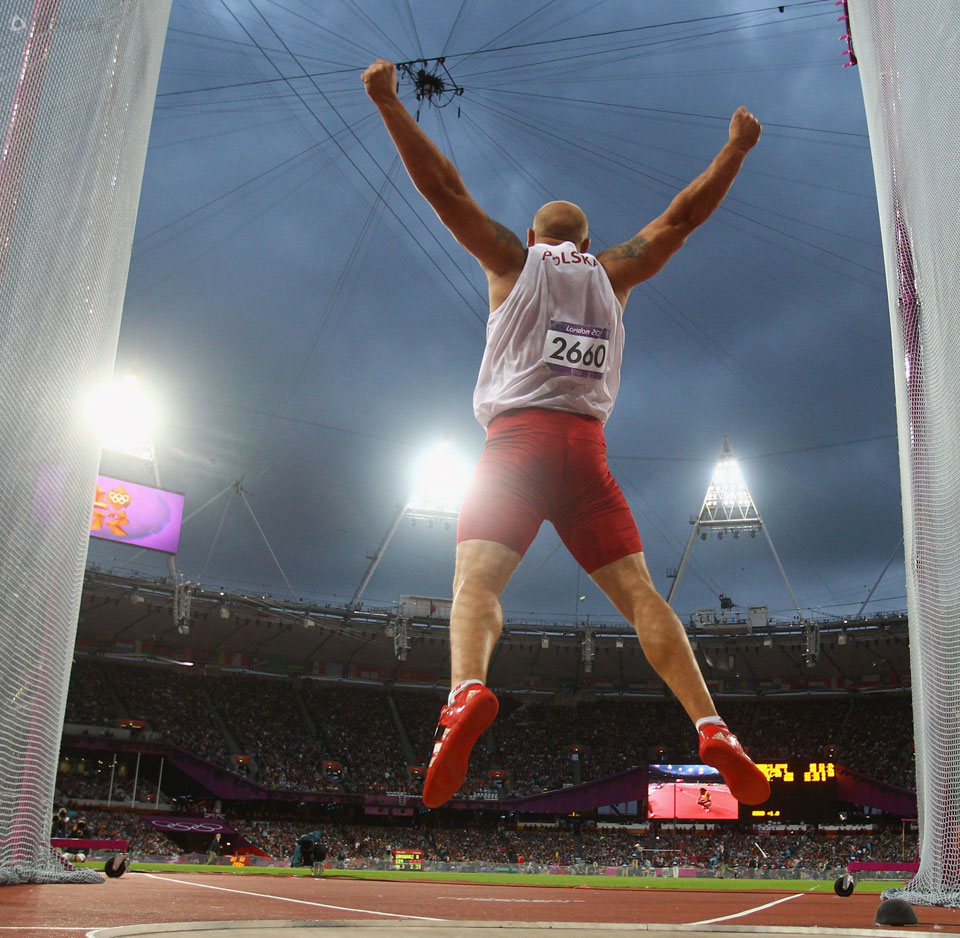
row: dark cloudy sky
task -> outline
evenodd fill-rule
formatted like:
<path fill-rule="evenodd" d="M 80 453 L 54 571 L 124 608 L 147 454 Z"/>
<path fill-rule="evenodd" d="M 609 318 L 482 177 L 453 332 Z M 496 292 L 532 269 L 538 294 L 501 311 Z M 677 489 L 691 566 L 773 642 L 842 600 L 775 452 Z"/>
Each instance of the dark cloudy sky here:
<path fill-rule="evenodd" d="M 707 164 L 725 140 L 730 114 L 743 103 L 764 123 L 763 135 L 722 208 L 655 279 L 635 290 L 626 311 L 627 346 L 621 395 L 607 429 L 611 464 L 636 514 L 655 581 L 665 592 L 727 434 L 804 614 L 838 615 L 857 611 L 898 545 L 902 529 L 889 325 L 872 170 L 857 68 L 845 68 L 834 0 L 771 4 L 758 0 L 529 0 L 337 0 L 174 0 L 148 154 L 118 355 L 118 373 L 136 372 L 162 404 L 156 443 L 163 483 L 186 494 L 189 514 L 239 479 L 277 563 L 242 500 L 228 492 L 197 513 L 186 526 L 177 567 L 194 582 L 329 599 L 349 599 L 411 485 L 410 467 L 422 449 L 445 435 L 472 461 L 484 437 L 472 414 L 471 395 L 483 344 L 486 288 L 478 267 L 448 236 L 410 185 L 360 81 L 362 70 L 378 55 L 400 61 L 441 56 L 463 95 L 421 106 L 420 122 L 455 162 L 475 197 L 490 215 L 522 234 L 539 204 L 558 197 L 580 203 L 589 214 L 595 251 L 631 237 Z M 793 606 L 764 538 L 699 542 L 673 605 L 684 615 L 726 593 L 740 606 L 763 605 L 789 619 Z M 508 614 L 574 615 L 609 616 L 609 608 L 545 526 L 504 596 Z M 403 593 L 446 597 L 453 568 L 454 532 L 403 524 L 367 590 L 367 599 L 390 603 Z M 95 546 L 90 559 L 118 569 L 166 573 L 164 558 Z M 871 610 L 906 608 L 901 556 L 875 592 Z M 400 95 L 415 110 L 412 83 L 403 81 Z"/>

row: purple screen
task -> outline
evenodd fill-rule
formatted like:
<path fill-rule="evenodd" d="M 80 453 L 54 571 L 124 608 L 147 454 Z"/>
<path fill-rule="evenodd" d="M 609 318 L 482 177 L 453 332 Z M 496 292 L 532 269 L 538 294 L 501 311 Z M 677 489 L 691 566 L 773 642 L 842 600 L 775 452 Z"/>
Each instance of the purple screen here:
<path fill-rule="evenodd" d="M 98 476 L 90 527 L 90 536 L 173 554 L 178 550 L 185 495 L 106 476 Z"/>

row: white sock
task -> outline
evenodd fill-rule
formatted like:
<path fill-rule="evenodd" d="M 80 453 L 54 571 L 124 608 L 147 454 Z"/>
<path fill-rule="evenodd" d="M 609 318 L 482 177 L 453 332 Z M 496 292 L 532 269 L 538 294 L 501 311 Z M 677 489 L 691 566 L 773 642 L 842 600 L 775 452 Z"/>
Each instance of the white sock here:
<path fill-rule="evenodd" d="M 471 685 L 477 684 L 482 686 L 484 682 L 478 679 L 469 679 L 461 682 L 452 688 L 448 696 L 448 705 L 453 705 L 455 696 L 463 689 Z"/>
<path fill-rule="evenodd" d="M 709 716 L 698 719 L 696 722 L 696 729 L 699 731 L 703 725 L 725 725 L 725 721 L 719 716 Z"/>

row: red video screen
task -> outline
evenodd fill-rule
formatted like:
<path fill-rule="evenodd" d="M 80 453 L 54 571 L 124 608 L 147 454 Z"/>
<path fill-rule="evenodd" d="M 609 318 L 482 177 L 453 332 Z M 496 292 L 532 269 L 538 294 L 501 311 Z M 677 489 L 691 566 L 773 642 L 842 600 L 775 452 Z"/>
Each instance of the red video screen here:
<path fill-rule="evenodd" d="M 718 773 L 712 767 L 703 765 L 650 765 L 647 791 L 648 808 L 647 817 L 653 819 L 676 819 L 710 821 L 717 820 L 734 820 L 738 818 L 739 805 Z"/>

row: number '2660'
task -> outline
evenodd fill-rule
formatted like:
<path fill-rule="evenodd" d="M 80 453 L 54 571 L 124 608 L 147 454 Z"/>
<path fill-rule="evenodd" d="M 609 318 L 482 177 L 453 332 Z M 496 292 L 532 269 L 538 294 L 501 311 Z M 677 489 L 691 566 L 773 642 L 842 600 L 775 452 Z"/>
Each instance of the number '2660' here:
<path fill-rule="evenodd" d="M 555 336 L 550 340 L 555 347 L 548 357 L 552 360 L 563 361 L 573 365 L 581 365 L 587 367 L 601 368 L 606 358 L 606 347 L 604 343 L 591 344 L 583 348 L 579 340 L 569 343 L 562 336 Z"/>

